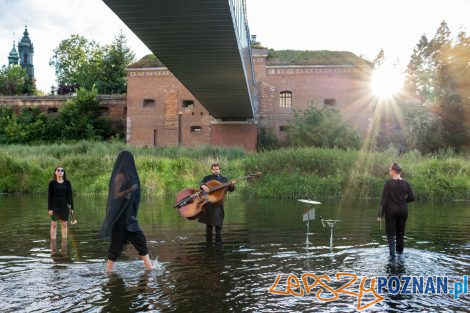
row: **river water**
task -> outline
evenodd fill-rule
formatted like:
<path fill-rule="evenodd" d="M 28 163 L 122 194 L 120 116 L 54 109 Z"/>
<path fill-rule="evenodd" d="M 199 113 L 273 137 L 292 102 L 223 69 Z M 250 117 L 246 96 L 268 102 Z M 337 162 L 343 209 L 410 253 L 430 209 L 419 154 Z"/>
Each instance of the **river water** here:
<path fill-rule="evenodd" d="M 404 256 L 389 261 L 384 229 L 375 221 L 379 200 L 319 200 L 323 204 L 316 206 L 315 219 L 309 222 L 310 236 L 306 237 L 307 223 L 301 220 L 307 205 L 294 200 L 240 199 L 230 198 L 226 200 L 226 215 L 222 238 L 205 237 L 203 224 L 181 218 L 172 207 L 173 199 L 142 199 L 138 219 L 146 235 L 152 259 L 158 258 L 162 266 L 158 271 L 146 272 L 134 248 L 129 246 L 116 264 L 116 272 L 109 276 L 105 271 L 108 243 L 99 239 L 97 233 L 104 216 L 106 198 L 100 197 L 77 197 L 75 201 L 77 225 L 69 225 L 68 240 L 61 240 L 60 229 L 56 242 L 49 239 L 49 219 L 45 197 L 3 195 L 0 201 L 0 312 L 319 312 L 355 311 L 378 299 L 371 291 L 359 295 L 361 279 L 366 279 L 366 288 L 374 277 L 424 277 L 424 289 L 429 276 L 448 279 L 448 291 L 462 286 L 470 267 L 470 202 L 415 203 L 410 205 Z M 452 294 L 391 294 L 385 286 L 380 295 L 383 299 L 363 310 L 367 312 L 469 312 L 470 296 L 463 291 L 457 298 Z M 330 243 L 331 229 L 320 222 L 320 218 L 342 220 L 333 227 L 332 247 Z M 325 274 L 320 285 L 312 275 L 306 282 L 311 288 L 308 293 L 300 277 L 309 273 L 318 277 Z M 350 280 L 353 274 L 359 278 L 347 288 L 351 293 L 333 292 Z M 337 272 L 350 275 L 336 278 Z"/>

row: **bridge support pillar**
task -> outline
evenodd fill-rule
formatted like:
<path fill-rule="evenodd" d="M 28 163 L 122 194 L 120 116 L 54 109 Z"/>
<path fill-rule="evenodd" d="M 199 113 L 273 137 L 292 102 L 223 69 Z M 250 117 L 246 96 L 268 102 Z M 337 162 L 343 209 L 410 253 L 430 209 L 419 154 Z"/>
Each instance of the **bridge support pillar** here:
<path fill-rule="evenodd" d="M 248 122 L 244 121 L 236 122 L 214 121 L 211 126 L 211 145 L 220 146 L 240 146 L 244 148 L 247 152 L 256 152 L 257 144 L 257 124 L 253 122 Z"/>

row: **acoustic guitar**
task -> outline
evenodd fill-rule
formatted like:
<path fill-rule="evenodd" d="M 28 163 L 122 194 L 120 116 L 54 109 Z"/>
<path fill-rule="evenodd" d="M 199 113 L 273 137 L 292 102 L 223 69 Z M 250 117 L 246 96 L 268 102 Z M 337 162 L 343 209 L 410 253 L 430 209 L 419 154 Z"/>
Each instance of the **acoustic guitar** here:
<path fill-rule="evenodd" d="M 209 203 L 216 204 L 224 201 L 226 192 L 230 185 L 234 185 L 240 180 L 253 178 L 261 176 L 261 172 L 247 175 L 225 183 L 222 183 L 216 180 L 209 181 L 204 184 L 210 188 L 208 194 L 204 191 L 193 188 L 187 188 L 178 193 L 174 207 L 174 208 L 178 209 L 181 216 L 191 220 L 198 218 L 203 212 L 205 204 Z"/>

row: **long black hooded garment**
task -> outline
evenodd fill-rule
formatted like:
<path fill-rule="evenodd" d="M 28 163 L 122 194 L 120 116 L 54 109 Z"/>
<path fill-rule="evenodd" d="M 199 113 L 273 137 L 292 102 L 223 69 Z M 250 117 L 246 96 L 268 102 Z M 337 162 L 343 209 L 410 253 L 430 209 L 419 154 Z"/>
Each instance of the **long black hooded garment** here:
<path fill-rule="evenodd" d="M 127 231 L 132 232 L 142 231 L 136 218 L 140 201 L 140 182 L 133 156 L 129 151 L 123 151 L 118 156 L 115 162 L 109 184 L 109 191 L 107 203 L 107 210 L 105 219 L 101 227 L 100 234 L 102 238 L 110 238 L 113 226 L 118 223 L 124 227 Z"/>

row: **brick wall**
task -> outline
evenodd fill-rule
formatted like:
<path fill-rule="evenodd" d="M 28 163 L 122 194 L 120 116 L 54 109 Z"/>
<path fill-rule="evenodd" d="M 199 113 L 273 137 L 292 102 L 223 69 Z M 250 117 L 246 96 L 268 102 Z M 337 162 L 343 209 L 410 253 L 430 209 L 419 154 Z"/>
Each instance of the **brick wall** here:
<path fill-rule="evenodd" d="M 174 75 L 165 68 L 153 68 L 149 69 L 128 69 L 128 131 L 128 143 L 138 146 L 164 146 L 175 145 L 194 146 L 210 144 L 211 126 L 212 118 L 208 112 L 190 92 L 178 81 Z M 151 105 L 145 104 L 154 101 Z M 192 105 L 187 104 L 192 101 Z M 185 107 L 184 102 L 187 102 Z"/>
<path fill-rule="evenodd" d="M 216 122 L 201 104 L 167 68 L 150 68 L 128 69 L 128 142 L 133 145 L 142 146 L 160 146 L 175 145 L 194 146 L 208 144 L 226 146 L 242 146 L 249 151 L 256 151 L 257 125 L 264 125 L 272 128 L 279 139 L 286 137 L 285 128 L 293 118 L 296 111 L 300 112 L 312 105 L 323 106 L 326 99 L 332 99 L 334 106 L 355 126 L 364 134 L 367 132 L 372 112 L 372 106 L 369 102 L 367 83 L 371 68 L 355 66 L 266 66 L 267 50 L 255 49 L 253 55 L 254 68 L 258 93 L 259 107 L 258 116 L 259 124 L 233 124 Z M 283 91 L 292 91 L 292 107 L 280 107 L 279 95 Z M 185 107 L 184 100 L 194 102 L 191 107 Z"/>
<path fill-rule="evenodd" d="M 261 125 L 271 126 L 278 138 L 283 138 L 285 134 L 281 130 L 281 126 L 286 126 L 293 117 L 295 112 L 300 112 L 312 105 L 323 107 L 326 101 L 334 102 L 333 106 L 339 110 L 344 116 L 348 120 L 365 136 L 369 126 L 369 121 L 372 116 L 373 110 L 372 102 L 370 102 L 370 91 L 368 87 L 368 77 L 371 68 L 362 66 L 291 66 L 266 66 L 267 53 L 257 52 L 254 57 L 254 63 L 259 93 L 259 101 L 260 105 L 259 112 Z M 292 107 L 280 107 L 280 94 L 283 90 L 292 92 Z"/>
<path fill-rule="evenodd" d="M 53 114 L 68 100 L 72 98 L 72 96 L 15 96 L 0 96 L 0 106 L 8 106 L 13 107 L 13 110 L 18 114 L 25 108 L 39 107 L 41 111 L 47 114 Z M 103 109 L 102 114 L 109 117 L 116 127 L 119 122 L 126 126 L 126 120 L 127 100 L 125 95 L 99 95 L 100 105 Z"/>
<path fill-rule="evenodd" d="M 251 152 L 255 152 L 257 147 L 257 124 L 213 124 L 212 129 L 211 144 L 218 146 L 238 146 L 243 147 L 246 151 Z"/>

